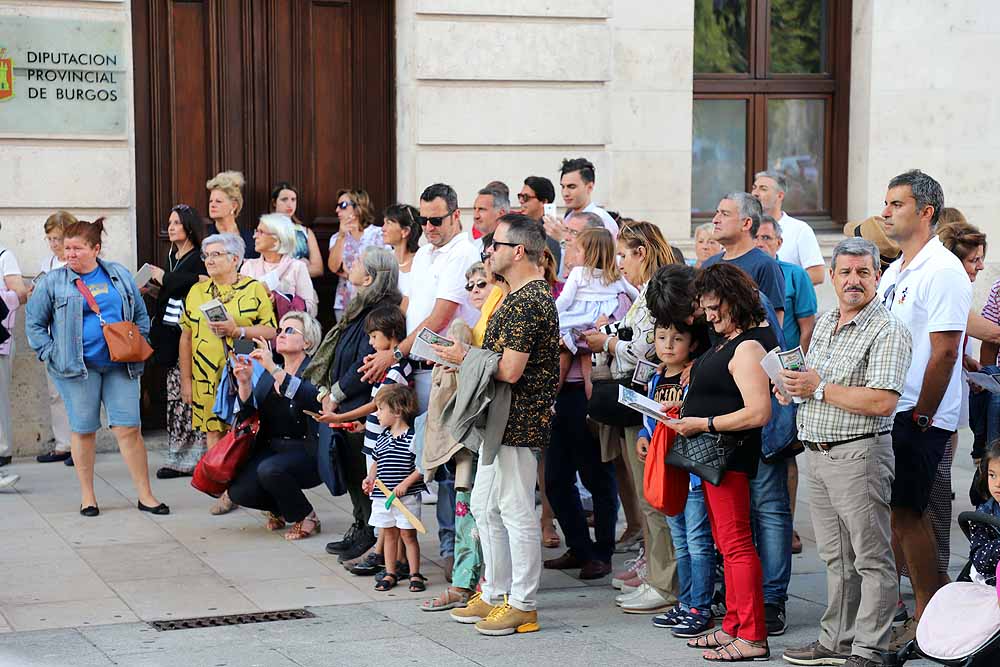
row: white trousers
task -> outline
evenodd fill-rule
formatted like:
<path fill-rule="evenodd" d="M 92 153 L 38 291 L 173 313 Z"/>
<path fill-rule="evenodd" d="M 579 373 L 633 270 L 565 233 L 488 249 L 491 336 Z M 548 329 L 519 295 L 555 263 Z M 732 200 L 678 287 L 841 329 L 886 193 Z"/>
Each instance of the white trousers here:
<path fill-rule="evenodd" d="M 0 355 L 0 456 L 10 456 L 12 452 L 13 438 L 10 399 L 9 395 L 11 384 L 14 349 L 13 342 L 11 343 L 9 355 Z"/>
<path fill-rule="evenodd" d="M 47 382 L 52 431 L 55 443 L 54 452 L 69 452 L 71 448 L 70 436 L 71 432 L 66 407 L 56 387 L 48 373 L 45 373 Z"/>
<path fill-rule="evenodd" d="M 535 510 L 535 489 L 537 478 L 537 462 L 530 448 L 501 446 L 496 458 L 490 466 L 479 463 L 471 496 L 471 509 L 475 518 L 482 548 L 485 576 L 482 591 L 483 598 L 490 603 L 500 602 L 504 594 L 509 594 L 509 604 L 523 611 L 533 611 L 536 607 L 536 596 L 542 571 L 540 522 Z"/>

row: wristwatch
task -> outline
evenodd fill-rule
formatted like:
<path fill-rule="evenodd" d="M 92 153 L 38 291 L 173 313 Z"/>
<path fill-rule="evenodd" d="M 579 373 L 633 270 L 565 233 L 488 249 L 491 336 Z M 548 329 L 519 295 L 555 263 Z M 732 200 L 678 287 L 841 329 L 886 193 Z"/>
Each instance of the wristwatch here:
<path fill-rule="evenodd" d="M 932 422 L 932 418 L 926 415 L 919 414 L 914 411 L 912 414 L 912 418 L 914 422 L 920 430 L 925 431 L 930 427 Z"/>
<path fill-rule="evenodd" d="M 820 401 L 824 401 L 824 394 L 826 383 L 827 381 L 821 380 L 813 394 L 814 400 Z"/>
<path fill-rule="evenodd" d="M 714 425 L 714 416 L 709 416 L 707 419 L 708 432 L 712 434 L 716 434 L 717 432 Z"/>
<path fill-rule="evenodd" d="M 603 343 L 602 350 L 605 354 L 609 352 L 609 346 L 610 342 L 613 337 L 613 336 L 608 335 Z"/>
<path fill-rule="evenodd" d="M 392 352 L 394 360 L 397 362 L 401 362 L 404 356 L 398 347 L 394 347 Z"/>

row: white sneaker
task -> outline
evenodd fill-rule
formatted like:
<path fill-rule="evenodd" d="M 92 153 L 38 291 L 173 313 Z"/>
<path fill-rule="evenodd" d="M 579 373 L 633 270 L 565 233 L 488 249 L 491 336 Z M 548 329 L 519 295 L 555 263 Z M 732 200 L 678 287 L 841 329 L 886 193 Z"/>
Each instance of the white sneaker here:
<path fill-rule="evenodd" d="M 426 484 L 427 490 L 422 492 L 421 497 L 421 501 L 423 505 L 432 505 L 436 504 L 438 500 L 437 489 L 437 483 L 432 481 Z"/>
<path fill-rule="evenodd" d="M 618 606 L 621 606 L 637 595 L 646 584 L 644 583 L 637 587 L 632 587 L 628 586 L 623 588 L 623 592 L 615 597 L 615 601 Z"/>
<path fill-rule="evenodd" d="M 12 488 L 16 485 L 20 478 L 19 475 L 11 473 L 0 472 L 0 489 Z"/>
<path fill-rule="evenodd" d="M 664 611 L 674 606 L 674 603 L 667 600 L 654 588 L 648 584 L 643 584 L 638 590 L 620 604 L 622 609 L 625 613 L 640 614 L 652 614 Z"/>

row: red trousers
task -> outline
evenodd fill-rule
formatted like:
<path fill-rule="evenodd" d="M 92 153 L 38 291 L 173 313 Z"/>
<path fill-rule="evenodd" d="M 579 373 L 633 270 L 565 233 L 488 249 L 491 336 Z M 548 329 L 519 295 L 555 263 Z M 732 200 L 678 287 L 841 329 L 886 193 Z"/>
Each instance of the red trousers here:
<path fill-rule="evenodd" d="M 759 557 L 752 540 L 750 517 L 750 501 L 749 478 L 745 473 L 725 472 L 719 487 L 705 482 L 703 486 L 710 524 L 715 541 L 723 557 L 724 563 L 727 613 L 723 621 L 723 631 L 732 637 L 757 642 L 767 639 L 762 583 L 762 570 Z"/>

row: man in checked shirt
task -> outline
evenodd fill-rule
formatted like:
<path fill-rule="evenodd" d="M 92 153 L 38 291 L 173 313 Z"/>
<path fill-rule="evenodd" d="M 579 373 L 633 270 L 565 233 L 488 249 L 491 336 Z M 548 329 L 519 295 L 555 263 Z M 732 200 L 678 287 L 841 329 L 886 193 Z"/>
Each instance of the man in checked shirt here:
<path fill-rule="evenodd" d="M 787 649 L 782 657 L 791 664 L 871 666 L 883 664 L 883 654 L 888 648 L 899 588 L 891 541 L 890 496 L 895 471 L 891 436 L 894 414 L 911 360 L 912 343 L 909 331 L 877 297 L 880 264 L 877 246 L 862 238 L 850 238 L 840 242 L 833 251 L 830 272 L 839 306 L 817 320 L 806 361 L 808 371 L 782 371 L 786 393 L 805 400 L 798 405 L 797 424 L 799 437 L 806 448 L 807 466 L 812 483 L 811 508 L 819 555 L 827 566 L 828 606 L 821 620 L 819 640 L 805 647 Z M 781 403 L 789 400 L 775 389 Z"/>

